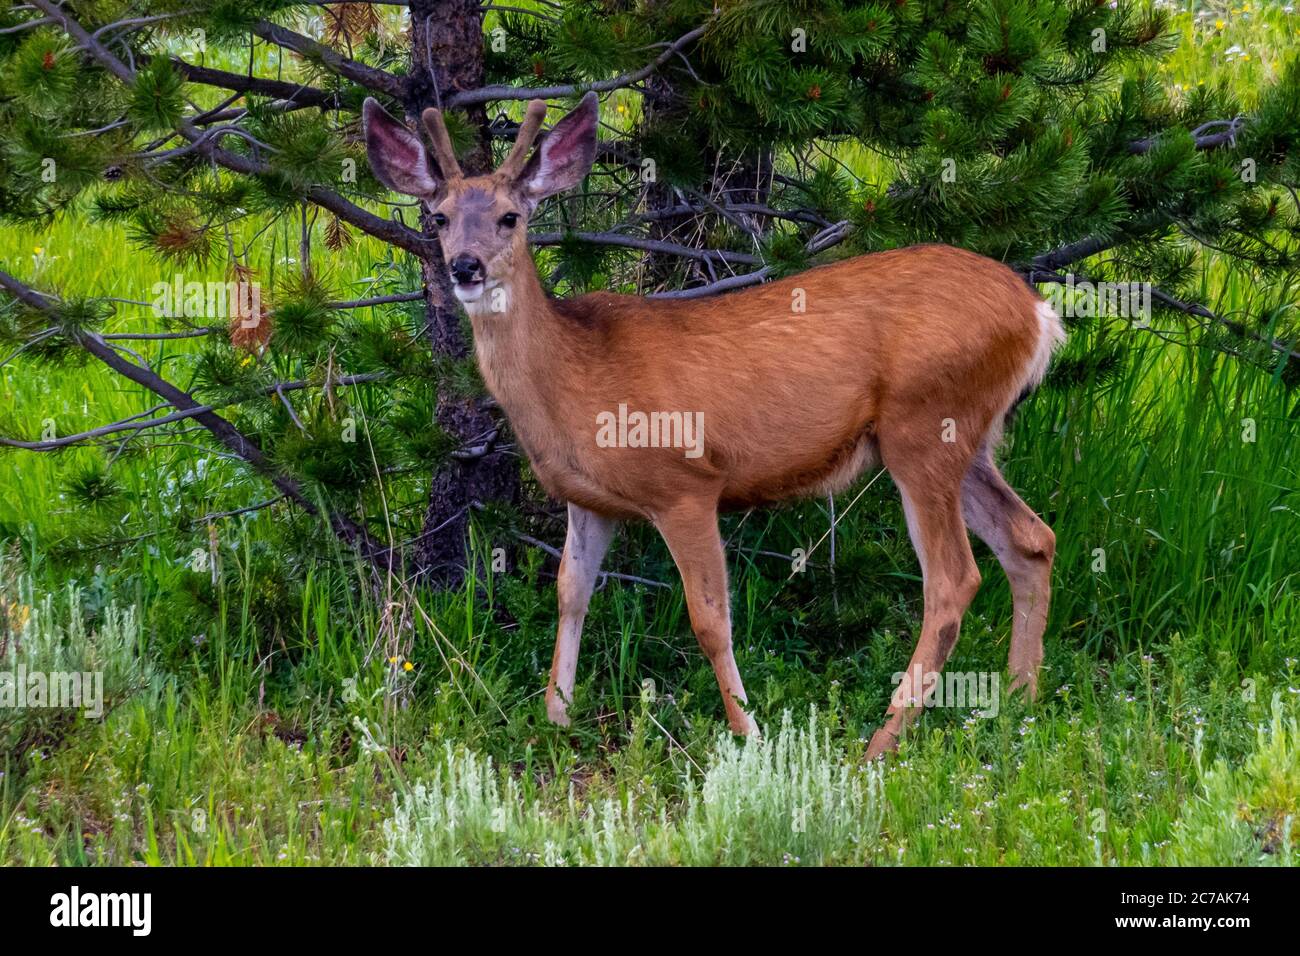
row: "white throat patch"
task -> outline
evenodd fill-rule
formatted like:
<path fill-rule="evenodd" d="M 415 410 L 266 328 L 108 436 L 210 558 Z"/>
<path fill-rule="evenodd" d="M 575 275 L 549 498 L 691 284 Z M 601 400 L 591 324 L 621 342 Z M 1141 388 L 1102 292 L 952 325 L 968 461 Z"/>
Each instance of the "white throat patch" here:
<path fill-rule="evenodd" d="M 490 279 L 469 287 L 456 285 L 453 292 L 471 316 L 503 315 L 508 312 L 511 302 L 510 288 L 499 280 Z"/>

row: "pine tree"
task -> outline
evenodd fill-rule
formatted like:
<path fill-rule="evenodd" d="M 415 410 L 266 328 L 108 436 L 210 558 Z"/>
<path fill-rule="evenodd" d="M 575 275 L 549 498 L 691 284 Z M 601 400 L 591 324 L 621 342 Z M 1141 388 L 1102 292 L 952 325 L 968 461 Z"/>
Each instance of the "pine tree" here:
<path fill-rule="evenodd" d="M 484 171 L 508 148 L 524 101 L 538 95 L 566 107 L 589 88 L 603 95 L 604 138 L 587 188 L 541 209 L 531 228 L 542 275 L 561 296 L 597 289 L 696 297 L 756 283 L 832 258 L 932 240 L 960 245 L 1014 264 L 1030 281 L 1051 284 L 1083 279 L 1149 283 L 1158 305 L 1219 331 L 1218 346 L 1298 378 L 1294 319 L 1288 315 L 1221 317 L 1196 301 L 1193 264 L 1207 250 L 1268 281 L 1294 281 L 1300 237 L 1300 57 L 1248 104 L 1212 83 L 1173 97 L 1157 73 L 1173 44 L 1166 9 L 1142 3 L 922 0 L 551 0 L 482 7 L 477 0 L 413 0 L 408 4 L 102 0 L 36 1 L 0 15 L 0 214 L 8 222 L 122 223 L 139 254 L 178 272 L 221 265 L 236 290 L 267 282 L 265 301 L 236 303 L 215 327 L 173 315 L 148 328 L 123 328 L 110 299 L 59 296 L 5 270 L 0 336 L 18 363 L 102 362 L 172 408 L 77 435 L 41 440 L 3 424 L 4 444 L 45 451 L 115 436 L 157 435 L 194 423 L 381 567 L 408 558 L 410 569 L 453 581 L 463 561 L 469 515 L 509 522 L 521 481 L 504 422 L 483 395 L 431 223 L 393 202 L 368 170 L 357 122 L 366 95 L 412 121 L 426 106 L 444 106 L 463 168 Z M 330 258 L 363 232 L 392 246 L 385 287 L 350 302 L 331 280 Z M 138 353 L 179 339 L 196 346 L 162 373 Z M 77 479 L 86 496 L 112 496 L 110 463 Z M 1118 359 L 1113 353 L 1073 363 L 1062 375 L 1098 375 Z M 260 275 L 268 250 L 296 266 Z M 865 152 L 870 173 L 861 179 L 844 158 Z M 389 550 L 383 513 L 407 545 Z"/>

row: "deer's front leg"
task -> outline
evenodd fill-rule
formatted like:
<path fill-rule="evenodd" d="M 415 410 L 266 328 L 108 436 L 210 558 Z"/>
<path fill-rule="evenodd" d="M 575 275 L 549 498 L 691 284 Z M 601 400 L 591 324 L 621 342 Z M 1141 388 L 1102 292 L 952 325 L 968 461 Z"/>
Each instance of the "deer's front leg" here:
<path fill-rule="evenodd" d="M 545 699 L 548 719 L 562 726 L 570 725 L 567 710 L 573 694 L 577 658 L 583 624 L 600 566 L 617 526 L 615 521 L 571 503 L 568 507 L 568 527 L 563 555 L 560 565 L 557 588 L 559 615 L 556 644 Z"/>
<path fill-rule="evenodd" d="M 687 501 L 655 516 L 655 524 L 666 542 L 682 577 L 691 625 L 701 648 L 713 667 L 732 731 L 737 734 L 747 735 L 758 730 L 754 719 L 746 710 L 747 698 L 733 654 L 726 561 L 717 521 L 716 503 L 711 500 L 705 502 Z"/>

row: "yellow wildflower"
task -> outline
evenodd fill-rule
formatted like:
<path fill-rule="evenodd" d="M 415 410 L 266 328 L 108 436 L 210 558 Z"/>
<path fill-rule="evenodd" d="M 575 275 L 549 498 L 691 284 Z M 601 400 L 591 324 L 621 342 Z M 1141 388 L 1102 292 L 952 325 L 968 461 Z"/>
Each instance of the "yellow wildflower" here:
<path fill-rule="evenodd" d="M 0 623 L 7 623 L 7 628 L 14 633 L 22 631 L 26 624 L 30 614 L 30 607 L 21 604 L 7 605 L 0 600 Z"/>

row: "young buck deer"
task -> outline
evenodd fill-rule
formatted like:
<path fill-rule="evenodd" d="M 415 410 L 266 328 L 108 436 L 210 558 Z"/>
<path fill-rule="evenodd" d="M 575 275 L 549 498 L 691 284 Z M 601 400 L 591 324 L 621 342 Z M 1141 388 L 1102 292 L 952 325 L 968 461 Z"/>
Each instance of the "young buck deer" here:
<path fill-rule="evenodd" d="M 924 613 L 920 636 L 903 681 L 868 749 L 871 758 L 893 749 L 922 696 L 912 679 L 939 672 L 957 641 L 960 621 L 981 580 L 966 533 L 968 527 L 991 547 L 1010 580 L 1014 608 L 1008 663 L 1014 687 L 1035 695 L 1049 600 L 1054 534 L 1004 481 L 991 458 L 1007 413 L 1040 379 L 1064 334 L 1058 316 L 1015 273 L 1000 263 L 957 248 L 929 245 L 860 256 L 746 290 L 697 300 L 657 300 L 600 292 L 560 301 L 544 292 L 528 249 L 525 225 L 541 200 L 576 186 L 591 170 L 597 143 L 597 98 L 593 92 L 539 139 L 546 103 L 531 102 L 513 148 L 494 174 L 468 177 L 460 170 L 439 110 L 423 113 L 432 146 L 432 165 L 420 138 L 369 99 L 363 107 L 368 158 L 381 183 L 421 200 L 433 216 L 455 293 L 471 320 L 478 364 L 545 490 L 568 505 L 568 531 L 558 578 L 559 629 L 545 700 L 550 720 L 567 725 L 581 631 L 600 564 L 620 519 L 646 519 L 660 531 L 682 576 L 691 626 L 716 675 L 732 730 L 743 735 L 756 729 L 733 654 L 726 561 L 717 512 L 844 490 L 865 468 L 883 463 L 899 488 L 910 535 L 923 572 Z M 649 439 L 634 427 L 629 408 L 651 422 Z M 691 422 L 698 422 L 697 447 L 681 448 Z M 610 440 L 616 410 L 622 440 Z"/>

